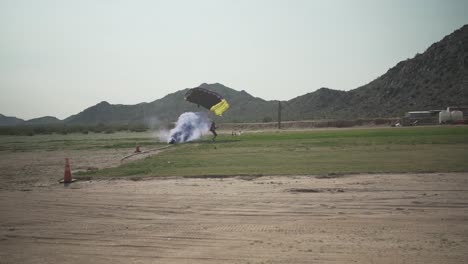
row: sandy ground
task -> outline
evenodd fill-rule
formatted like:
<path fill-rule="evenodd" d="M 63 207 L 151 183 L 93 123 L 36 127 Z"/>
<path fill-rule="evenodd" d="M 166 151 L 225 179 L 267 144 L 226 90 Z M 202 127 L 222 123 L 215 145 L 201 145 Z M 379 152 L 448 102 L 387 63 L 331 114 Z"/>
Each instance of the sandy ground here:
<path fill-rule="evenodd" d="M 67 186 L 55 183 L 33 184 L 24 189 L 10 188 L 0 189 L 0 263 L 468 263 L 468 173 L 352 175 L 334 178 L 296 177 L 227 178 L 223 179 L 173 178 L 133 181 L 127 180 L 77 182 Z"/>
<path fill-rule="evenodd" d="M 64 175 L 65 158 L 69 158 L 71 165 L 72 174 L 81 171 L 106 168 L 119 166 L 122 163 L 130 162 L 134 160 L 157 154 L 162 151 L 153 151 L 149 153 L 143 153 L 121 161 L 122 158 L 133 153 L 134 149 L 109 149 L 107 150 L 71 150 L 49 151 L 36 151 L 22 152 L 0 151 L 0 190 L 27 190 L 33 187 L 44 187 L 56 184 L 59 180 L 63 179 Z M 142 151 L 147 151 L 151 149 L 141 148 Z"/>

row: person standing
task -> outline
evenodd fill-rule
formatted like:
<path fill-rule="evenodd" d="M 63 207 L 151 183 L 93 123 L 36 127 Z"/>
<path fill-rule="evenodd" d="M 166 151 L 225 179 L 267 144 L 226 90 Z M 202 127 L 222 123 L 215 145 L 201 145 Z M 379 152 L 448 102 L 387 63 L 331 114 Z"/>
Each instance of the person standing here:
<path fill-rule="evenodd" d="M 216 125 L 214 121 L 212 121 L 211 125 L 210 130 L 213 134 L 212 142 L 213 141 L 214 141 L 217 136 L 216 129 L 217 129 Z"/>

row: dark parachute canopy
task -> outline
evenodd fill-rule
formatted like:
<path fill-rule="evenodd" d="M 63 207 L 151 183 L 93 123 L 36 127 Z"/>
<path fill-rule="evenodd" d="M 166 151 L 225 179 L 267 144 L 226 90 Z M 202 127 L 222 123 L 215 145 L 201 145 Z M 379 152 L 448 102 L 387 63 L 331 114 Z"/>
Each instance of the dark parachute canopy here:
<path fill-rule="evenodd" d="M 194 88 L 187 91 L 185 95 L 185 100 L 202 106 L 208 109 L 216 114 L 216 115 L 221 116 L 229 107 L 228 102 L 220 95 L 212 91 L 203 88 Z"/>

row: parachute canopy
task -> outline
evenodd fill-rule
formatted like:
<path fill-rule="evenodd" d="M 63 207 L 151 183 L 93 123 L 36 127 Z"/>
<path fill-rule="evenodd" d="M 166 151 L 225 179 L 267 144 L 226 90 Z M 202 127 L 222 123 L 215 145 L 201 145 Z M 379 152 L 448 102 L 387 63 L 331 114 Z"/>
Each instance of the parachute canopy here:
<path fill-rule="evenodd" d="M 208 109 L 216 114 L 216 115 L 221 116 L 229 107 L 228 102 L 220 95 L 212 91 L 203 88 L 194 88 L 187 91 L 185 95 L 185 100 L 202 106 Z"/>

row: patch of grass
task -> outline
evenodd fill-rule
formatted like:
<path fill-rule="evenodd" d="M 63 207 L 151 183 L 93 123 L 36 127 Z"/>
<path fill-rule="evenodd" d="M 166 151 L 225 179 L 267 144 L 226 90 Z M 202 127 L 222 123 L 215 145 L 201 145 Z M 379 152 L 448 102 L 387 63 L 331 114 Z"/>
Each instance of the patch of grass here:
<path fill-rule="evenodd" d="M 217 142 L 203 141 L 178 145 L 158 155 L 113 168 L 83 173 L 83 175 L 105 177 L 119 177 L 140 175 L 151 176 L 219 176 L 242 175 L 294 175 L 339 173 L 433 172 L 468 171 L 468 127 L 418 127 L 414 128 L 363 129 L 292 132 L 287 131 L 245 134 L 241 137 L 219 136 Z"/>

